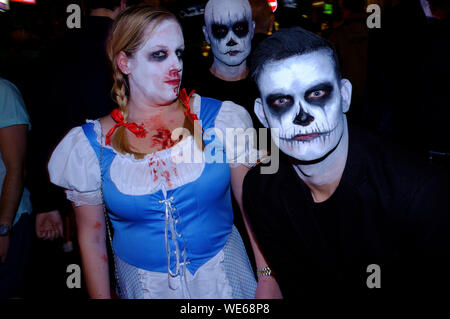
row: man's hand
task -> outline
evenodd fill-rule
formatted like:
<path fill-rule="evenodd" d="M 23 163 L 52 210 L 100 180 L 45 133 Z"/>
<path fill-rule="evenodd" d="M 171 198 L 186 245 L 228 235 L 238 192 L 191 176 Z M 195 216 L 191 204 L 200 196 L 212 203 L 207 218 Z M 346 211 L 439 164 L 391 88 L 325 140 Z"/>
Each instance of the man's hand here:
<path fill-rule="evenodd" d="M 61 216 L 59 210 L 55 210 L 45 213 L 37 214 L 36 221 L 36 233 L 38 238 L 46 240 L 53 240 L 59 237 L 63 237 L 63 225 Z"/>
<path fill-rule="evenodd" d="M 6 260 L 10 243 L 10 236 L 8 235 L 6 236 L 0 236 L 0 259 L 1 263 L 4 263 Z"/>

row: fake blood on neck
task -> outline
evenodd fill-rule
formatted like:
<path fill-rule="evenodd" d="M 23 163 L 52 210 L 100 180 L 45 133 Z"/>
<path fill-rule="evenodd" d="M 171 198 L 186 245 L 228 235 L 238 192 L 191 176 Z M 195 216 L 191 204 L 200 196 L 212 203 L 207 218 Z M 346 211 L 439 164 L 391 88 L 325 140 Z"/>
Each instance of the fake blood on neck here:
<path fill-rule="evenodd" d="M 172 140 L 171 136 L 172 134 L 171 130 L 166 126 L 165 121 L 160 113 L 150 118 L 143 122 L 144 127 L 151 133 L 151 142 L 150 146 L 153 148 L 157 148 L 163 150 L 171 147 L 175 145 L 176 141 Z M 168 123 L 174 123 L 174 120 L 169 120 Z"/>

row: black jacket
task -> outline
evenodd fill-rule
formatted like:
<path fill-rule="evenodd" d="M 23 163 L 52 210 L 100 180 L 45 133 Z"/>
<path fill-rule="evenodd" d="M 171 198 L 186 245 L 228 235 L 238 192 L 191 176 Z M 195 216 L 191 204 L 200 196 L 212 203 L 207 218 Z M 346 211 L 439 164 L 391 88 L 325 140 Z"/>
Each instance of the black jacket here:
<path fill-rule="evenodd" d="M 303 297 L 328 294 L 335 298 L 350 294 L 354 297 L 386 295 L 397 292 L 415 292 L 426 293 L 420 289 L 442 287 L 448 279 L 448 261 L 450 252 L 449 191 L 449 179 L 447 175 L 423 164 L 360 129 L 349 128 L 349 152 L 347 162 L 340 184 L 332 196 L 323 203 L 314 203 L 310 191 L 304 182 L 300 179 L 287 158 L 282 156 L 278 173 L 271 175 L 261 175 L 259 166 L 252 169 L 245 178 L 243 191 L 244 205 L 260 247 L 275 275 L 285 298 Z M 373 271 L 369 272 L 367 267 L 373 263 L 381 267 L 381 289 L 369 289 L 366 282 Z"/>

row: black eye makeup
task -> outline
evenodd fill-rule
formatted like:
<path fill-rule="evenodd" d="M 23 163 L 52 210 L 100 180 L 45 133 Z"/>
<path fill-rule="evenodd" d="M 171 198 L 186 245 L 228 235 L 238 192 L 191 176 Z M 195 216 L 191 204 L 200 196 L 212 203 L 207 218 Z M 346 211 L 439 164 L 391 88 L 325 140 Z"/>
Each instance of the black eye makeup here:
<path fill-rule="evenodd" d="M 213 36 L 218 39 L 222 39 L 226 37 L 229 31 L 229 30 L 228 26 L 220 24 L 212 24 L 211 28 Z"/>
<path fill-rule="evenodd" d="M 165 49 L 160 49 L 150 53 L 148 57 L 150 61 L 162 62 L 168 58 L 172 51 Z M 184 48 L 180 48 L 176 50 L 175 50 L 174 54 L 178 57 L 179 60 L 183 60 Z"/>
<path fill-rule="evenodd" d="M 166 59 L 168 55 L 167 51 L 163 50 L 159 50 L 157 51 L 151 52 L 149 56 L 149 60 L 158 61 L 158 62 L 162 61 Z"/>
<path fill-rule="evenodd" d="M 212 24 L 211 28 L 213 36 L 217 39 L 222 39 L 226 37 L 231 29 L 236 35 L 237 37 L 242 38 L 248 35 L 249 31 L 249 25 L 248 21 L 244 19 L 234 23 L 231 26 L 223 24 L 215 24 L 217 23 Z"/>
<path fill-rule="evenodd" d="M 290 109 L 290 107 L 294 104 L 294 100 L 293 96 L 289 95 L 281 94 L 272 94 L 266 97 L 266 102 L 270 109 L 271 110 L 276 114 L 281 114 L 285 112 Z"/>
<path fill-rule="evenodd" d="M 247 21 L 245 19 L 234 24 L 232 27 L 233 32 L 240 38 L 246 37 L 249 31 L 249 26 Z"/>
<path fill-rule="evenodd" d="M 184 49 L 177 49 L 175 52 L 178 58 L 181 60 L 183 59 L 184 51 Z"/>
<path fill-rule="evenodd" d="M 333 86 L 331 83 L 327 82 L 326 83 L 322 83 L 315 86 L 305 92 L 305 101 L 311 104 L 316 105 L 323 107 L 324 107 L 327 102 L 331 98 L 333 90 Z"/>

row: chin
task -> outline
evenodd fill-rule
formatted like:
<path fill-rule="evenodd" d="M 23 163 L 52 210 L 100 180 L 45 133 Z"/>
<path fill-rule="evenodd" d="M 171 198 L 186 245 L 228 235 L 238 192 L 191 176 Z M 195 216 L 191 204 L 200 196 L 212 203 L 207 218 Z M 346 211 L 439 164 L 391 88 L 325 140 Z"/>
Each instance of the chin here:
<path fill-rule="evenodd" d="M 242 52 L 241 54 L 231 57 L 227 55 L 224 56 L 222 60 L 223 63 L 229 66 L 236 66 L 240 65 L 245 61 L 245 57 L 242 56 Z"/>
<path fill-rule="evenodd" d="M 315 161 L 320 159 L 327 155 L 338 144 L 339 140 L 334 139 L 325 143 L 319 140 L 315 141 L 304 142 L 296 141 L 280 141 L 279 147 L 282 152 L 298 160 L 307 162 L 311 161 Z"/>
<path fill-rule="evenodd" d="M 299 147 L 282 147 L 281 150 L 289 156 L 301 161 L 314 161 L 326 155 L 329 150 L 327 149 L 323 149 L 319 151 L 313 150 L 303 149 L 299 149 Z"/>

